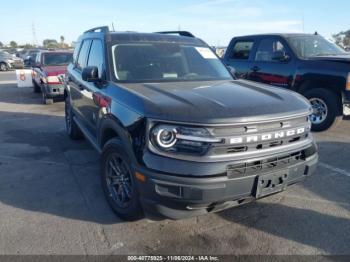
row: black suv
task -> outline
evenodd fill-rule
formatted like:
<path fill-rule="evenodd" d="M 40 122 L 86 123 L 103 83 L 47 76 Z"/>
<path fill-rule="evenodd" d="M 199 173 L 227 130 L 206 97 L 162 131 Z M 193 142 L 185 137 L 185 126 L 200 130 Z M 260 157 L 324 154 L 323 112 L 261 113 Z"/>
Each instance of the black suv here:
<path fill-rule="evenodd" d="M 341 120 L 344 112 L 350 111 L 350 53 L 346 52 L 334 44 L 326 40 L 321 36 L 317 34 L 272 34 L 268 35 L 257 35 L 237 37 L 233 38 L 228 48 L 224 58 L 225 64 L 234 68 L 236 72 L 237 77 L 290 89 L 304 95 L 311 103 L 313 107 L 313 113 L 311 117 L 314 131 L 323 131 L 328 129 Z"/>
<path fill-rule="evenodd" d="M 287 186 L 302 180 L 314 172 L 318 159 L 317 149 L 310 131 L 311 106 L 307 100 L 298 94 L 290 91 L 234 79 L 228 70 L 206 43 L 187 32 L 172 32 L 154 33 L 110 32 L 106 26 L 89 30 L 78 39 L 72 62 L 68 67 L 66 78 L 65 102 L 67 132 L 71 138 L 77 139 L 84 135 L 101 155 L 101 181 L 107 200 L 114 211 L 121 217 L 128 220 L 138 219 L 144 213 L 151 217 L 179 219 L 218 211 L 243 204 L 285 190 Z"/>

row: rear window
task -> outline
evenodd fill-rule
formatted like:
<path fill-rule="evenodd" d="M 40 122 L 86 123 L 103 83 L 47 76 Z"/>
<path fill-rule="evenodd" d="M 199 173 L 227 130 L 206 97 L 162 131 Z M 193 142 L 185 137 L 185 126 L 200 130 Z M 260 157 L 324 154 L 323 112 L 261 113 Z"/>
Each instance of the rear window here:
<path fill-rule="evenodd" d="M 235 43 L 231 56 L 232 59 L 239 59 L 248 60 L 250 56 L 250 53 L 253 47 L 254 43 L 253 41 L 239 41 Z"/>
<path fill-rule="evenodd" d="M 62 66 L 67 65 L 72 61 L 72 57 L 73 57 L 72 53 L 46 53 L 48 54 L 44 54 L 43 65 L 46 66 Z"/>

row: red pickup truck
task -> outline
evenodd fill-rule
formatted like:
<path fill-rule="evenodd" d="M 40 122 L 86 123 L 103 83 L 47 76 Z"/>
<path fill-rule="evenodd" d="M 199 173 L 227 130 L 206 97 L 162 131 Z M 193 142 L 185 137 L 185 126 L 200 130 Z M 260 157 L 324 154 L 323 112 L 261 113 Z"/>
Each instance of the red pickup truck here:
<path fill-rule="evenodd" d="M 67 66 L 72 60 L 73 52 L 69 51 L 42 51 L 37 54 L 33 68 L 33 90 L 37 93 L 42 92 L 43 102 L 46 104 L 52 104 L 55 97 L 63 97 L 64 93 L 64 88 L 63 81 L 66 71 Z"/>

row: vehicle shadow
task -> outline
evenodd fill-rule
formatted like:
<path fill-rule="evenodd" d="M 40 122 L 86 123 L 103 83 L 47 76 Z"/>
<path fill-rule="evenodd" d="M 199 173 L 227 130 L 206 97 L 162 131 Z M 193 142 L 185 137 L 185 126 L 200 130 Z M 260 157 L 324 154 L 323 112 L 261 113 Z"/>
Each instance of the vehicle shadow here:
<path fill-rule="evenodd" d="M 43 104 L 42 94 L 40 93 L 35 93 L 32 88 L 28 87 L 24 88 L 19 88 L 15 85 L 1 84 L 0 88 L 2 92 L 0 96 L 0 103 L 18 104 L 27 105 L 39 105 Z M 54 103 L 64 101 L 63 97 L 58 97 L 54 99 Z"/>
<path fill-rule="evenodd" d="M 346 157 L 350 155 L 350 144 L 345 142 L 334 142 L 325 141 L 323 142 L 318 142 L 319 152 L 319 165 L 315 175 L 300 185 L 308 191 L 320 197 L 321 199 L 332 202 L 350 211 L 350 177 L 336 171 L 337 168 L 350 174 L 350 164 Z"/>
<path fill-rule="evenodd" d="M 85 140 L 79 141 L 71 141 L 65 132 L 65 126 L 64 117 L 32 114 L 0 112 L 0 203 L 17 208 L 76 220 L 80 220 L 105 224 L 123 223 L 111 210 L 104 197 L 99 176 L 99 156 Z"/>
<path fill-rule="evenodd" d="M 16 85 L 12 84 L 1 84 L 0 86 L 1 92 L 0 99 L 0 103 L 19 104 L 28 105 L 32 104 L 34 105 L 38 105 L 43 104 L 41 93 L 34 93 L 33 88 L 25 87 L 27 88 L 18 88 Z"/>
<path fill-rule="evenodd" d="M 279 237 L 316 248 L 324 251 L 330 254 L 336 254 L 338 255 L 345 254 L 349 255 L 350 237 L 348 233 L 350 229 L 350 220 L 345 218 L 321 213 L 310 209 L 297 208 L 276 203 L 256 202 L 243 207 L 224 211 L 217 214 L 228 221 L 242 225 L 248 228 L 257 230 Z"/>
<path fill-rule="evenodd" d="M 325 167 L 324 164 L 336 167 L 349 172 L 350 168 L 349 162 L 344 161 L 344 156 L 350 155 L 350 144 L 338 142 L 324 142 L 322 141 L 318 143 L 319 149 L 320 163 L 315 174 L 303 183 L 290 187 L 284 194 L 283 203 L 277 202 L 269 203 L 269 199 L 263 200 L 235 209 L 227 210 L 217 214 L 221 217 L 229 221 L 270 234 L 320 249 L 332 254 L 349 254 L 350 238 L 350 218 L 348 220 L 350 208 L 350 177 L 339 174 Z M 343 215 L 336 213 L 332 214 L 328 208 L 335 206 L 343 208 Z M 301 208 L 293 206 L 297 200 L 303 207 Z M 314 204 L 318 205 L 320 211 L 316 211 L 313 207 Z M 344 212 L 348 214 L 344 218 Z"/>

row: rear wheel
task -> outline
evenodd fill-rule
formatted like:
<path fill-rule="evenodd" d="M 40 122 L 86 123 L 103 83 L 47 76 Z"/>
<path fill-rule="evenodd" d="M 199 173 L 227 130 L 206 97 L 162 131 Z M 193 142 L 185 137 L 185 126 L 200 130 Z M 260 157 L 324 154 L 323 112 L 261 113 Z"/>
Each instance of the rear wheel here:
<path fill-rule="evenodd" d="M 4 63 L 0 63 L 0 70 L 3 71 L 7 71 L 8 69 L 7 65 Z"/>
<path fill-rule="evenodd" d="M 322 88 L 317 89 L 312 89 L 305 92 L 305 97 L 309 99 L 313 109 L 313 112 L 311 116 L 312 128 L 313 131 L 320 132 L 336 126 L 342 118 L 342 114 L 340 109 L 341 107 L 341 102 L 334 92 Z"/>
<path fill-rule="evenodd" d="M 66 127 L 66 131 L 70 138 L 74 140 L 78 140 L 83 138 L 83 136 L 79 128 L 74 121 L 73 117 L 74 115 L 72 111 L 70 101 L 68 95 L 65 99 L 65 117 Z"/>
<path fill-rule="evenodd" d="M 101 181 L 105 196 L 112 210 L 121 218 L 128 221 L 134 221 L 143 217 L 143 214 L 141 206 L 139 202 L 139 196 L 133 171 L 128 157 L 119 139 L 111 139 L 104 148 L 101 159 Z"/>

